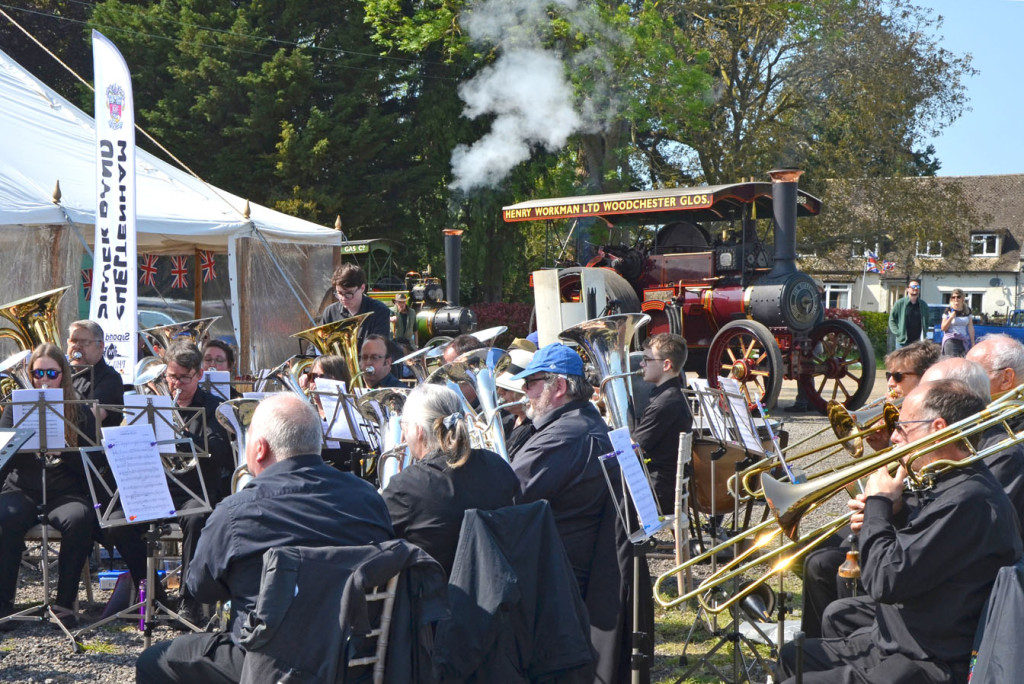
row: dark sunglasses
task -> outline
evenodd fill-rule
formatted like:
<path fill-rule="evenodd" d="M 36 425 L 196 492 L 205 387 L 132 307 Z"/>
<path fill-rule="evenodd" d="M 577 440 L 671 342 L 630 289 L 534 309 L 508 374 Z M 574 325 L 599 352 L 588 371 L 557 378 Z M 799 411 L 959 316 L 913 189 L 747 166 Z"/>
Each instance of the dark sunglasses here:
<path fill-rule="evenodd" d="M 910 376 L 918 376 L 919 374 L 911 372 L 902 372 L 899 371 L 891 373 L 886 371 L 885 375 L 887 380 L 891 378 L 895 380 L 895 382 L 899 383 L 903 381 L 905 377 Z"/>
<path fill-rule="evenodd" d="M 55 379 L 61 375 L 62 371 L 58 369 L 33 369 L 31 372 L 34 378 L 38 379 L 42 379 L 44 376 L 50 379 Z"/>

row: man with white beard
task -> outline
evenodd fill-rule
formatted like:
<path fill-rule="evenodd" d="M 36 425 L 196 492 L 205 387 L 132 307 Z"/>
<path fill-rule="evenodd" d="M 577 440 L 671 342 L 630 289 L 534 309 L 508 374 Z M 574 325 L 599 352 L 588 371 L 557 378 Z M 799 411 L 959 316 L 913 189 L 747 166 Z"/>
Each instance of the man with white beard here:
<path fill-rule="evenodd" d="M 621 682 L 620 640 L 623 624 L 622 599 L 628 580 L 619 565 L 616 546 L 626 540 L 614 508 L 614 504 L 599 458 L 612 452 L 607 426 L 590 399 L 593 389 L 585 377 L 582 359 L 573 349 L 555 342 L 539 350 L 525 369 L 512 378 L 523 381 L 523 390 L 529 402 L 527 414 L 533 421 L 535 432 L 514 457 L 512 466 L 520 481 L 522 492 L 516 503 L 528 503 L 544 499 L 549 502 L 556 525 L 591 619 L 591 642 L 598 656 L 596 682 Z M 612 459 L 609 464 L 612 483 L 619 481 Z M 628 680 L 628 650 L 625 656 Z"/>

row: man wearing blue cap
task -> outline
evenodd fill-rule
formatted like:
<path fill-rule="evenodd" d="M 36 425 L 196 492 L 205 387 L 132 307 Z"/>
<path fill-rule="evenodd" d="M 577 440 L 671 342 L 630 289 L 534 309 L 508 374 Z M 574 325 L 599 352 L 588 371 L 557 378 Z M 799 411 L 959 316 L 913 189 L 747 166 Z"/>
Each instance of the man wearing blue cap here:
<path fill-rule="evenodd" d="M 594 390 L 585 377 L 582 359 L 573 349 L 555 342 L 540 349 L 525 369 L 512 378 L 523 381 L 523 390 L 529 402 L 528 415 L 534 423 L 535 432 L 516 454 L 512 464 L 521 484 L 521 494 L 516 503 L 528 503 L 543 499 L 549 502 L 561 538 L 591 619 L 591 641 L 598 655 L 596 682 L 620 682 L 619 642 L 622 620 L 623 574 L 617 562 L 617 534 L 622 532 L 598 457 L 612 452 L 607 426 L 590 400 Z"/>

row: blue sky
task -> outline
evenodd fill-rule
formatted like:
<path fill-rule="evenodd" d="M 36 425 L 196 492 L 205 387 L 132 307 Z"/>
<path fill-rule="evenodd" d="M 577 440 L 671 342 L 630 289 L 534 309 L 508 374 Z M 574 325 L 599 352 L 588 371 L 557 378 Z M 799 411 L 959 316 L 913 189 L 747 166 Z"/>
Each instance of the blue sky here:
<path fill-rule="evenodd" d="M 917 0 L 915 4 L 932 9 L 945 18 L 939 33 L 941 46 L 958 54 L 970 53 L 973 57 L 973 65 L 980 73 L 966 81 L 972 111 L 966 113 L 938 137 L 931 140 L 942 166 L 938 175 L 950 176 L 1024 173 L 1024 86 L 1020 74 L 1024 66 L 1024 0 Z"/>

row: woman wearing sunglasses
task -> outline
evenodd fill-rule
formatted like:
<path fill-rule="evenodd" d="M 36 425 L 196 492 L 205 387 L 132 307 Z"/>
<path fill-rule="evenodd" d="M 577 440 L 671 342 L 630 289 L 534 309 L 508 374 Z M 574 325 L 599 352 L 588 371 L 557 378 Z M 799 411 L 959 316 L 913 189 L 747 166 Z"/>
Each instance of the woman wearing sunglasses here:
<path fill-rule="evenodd" d="M 944 356 L 955 357 L 963 357 L 974 344 L 975 340 L 975 333 L 970 308 L 967 304 L 965 295 L 961 289 L 955 287 L 950 296 L 949 306 L 942 314 L 941 329 L 943 333 L 942 342 L 942 352 Z"/>
<path fill-rule="evenodd" d="M 81 458 L 76 451 L 52 452 L 60 459 L 49 459 L 50 465 L 45 468 L 45 508 L 50 524 L 62 533 L 58 561 L 58 577 L 55 612 L 68 628 L 78 624 L 73 608 L 77 598 L 80 575 L 98 529 Z M 25 533 L 38 522 L 38 508 L 43 502 L 43 460 L 35 454 L 19 453 L 13 457 L 0 494 L 0 618 L 14 612 L 15 592 Z M 61 348 L 51 344 L 44 344 L 35 348 L 29 359 L 28 367 L 33 388 L 62 388 L 64 401 L 80 399 L 72 386 L 71 370 Z M 89 445 L 96 429 L 93 414 L 80 405 L 64 403 L 66 449 L 72 450 Z M 13 409 L 7 408 L 0 419 L 0 427 L 13 427 Z M 0 630 L 9 631 L 21 623 L 13 621 L 0 624 Z M 60 420 L 51 411 L 47 419 Z M 82 438 L 78 431 L 90 438 Z"/>

